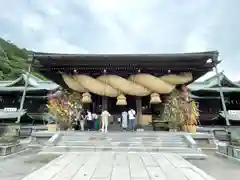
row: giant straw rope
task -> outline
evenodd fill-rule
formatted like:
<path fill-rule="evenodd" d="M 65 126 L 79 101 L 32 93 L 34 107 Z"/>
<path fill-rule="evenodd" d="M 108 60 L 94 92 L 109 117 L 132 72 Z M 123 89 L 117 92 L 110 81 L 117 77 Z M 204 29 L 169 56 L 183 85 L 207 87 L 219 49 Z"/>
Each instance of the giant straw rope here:
<path fill-rule="evenodd" d="M 143 96 L 151 95 L 150 103 L 159 103 L 161 102 L 159 94 L 168 94 L 174 89 L 176 85 L 180 84 L 184 84 L 192 80 L 192 73 L 185 73 L 178 75 L 171 74 L 158 77 L 148 74 L 138 73 L 140 74 L 132 75 L 127 79 L 126 79 L 117 75 L 103 75 L 96 78 L 86 75 L 77 75 L 71 76 L 64 74 L 62 76 L 65 82 L 69 87 L 71 89 L 78 92 L 83 93 L 83 102 L 91 103 L 91 98 L 89 92 L 102 96 L 117 97 L 117 105 L 126 105 L 126 98 L 124 95 L 138 96 L 142 97 Z"/>

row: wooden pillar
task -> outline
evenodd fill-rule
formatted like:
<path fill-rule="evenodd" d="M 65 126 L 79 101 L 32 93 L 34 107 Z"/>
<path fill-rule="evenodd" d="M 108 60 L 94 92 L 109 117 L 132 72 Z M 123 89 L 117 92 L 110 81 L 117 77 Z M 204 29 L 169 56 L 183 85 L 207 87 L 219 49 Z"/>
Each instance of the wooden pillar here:
<path fill-rule="evenodd" d="M 140 122 L 140 121 L 142 117 L 142 101 L 141 97 L 136 97 L 136 112 L 137 110 L 136 124 L 137 126 L 141 125 Z"/>
<path fill-rule="evenodd" d="M 108 103 L 107 100 L 108 102 L 108 97 L 106 96 L 102 96 L 102 112 L 104 110 L 108 110 Z M 105 68 L 103 74 L 106 75 L 107 75 L 107 71 Z"/>
<path fill-rule="evenodd" d="M 92 102 L 92 112 L 95 112 L 96 114 L 96 99 L 95 102 Z"/>
<path fill-rule="evenodd" d="M 102 96 L 102 112 L 104 110 L 108 110 L 108 97 L 106 96 Z"/>

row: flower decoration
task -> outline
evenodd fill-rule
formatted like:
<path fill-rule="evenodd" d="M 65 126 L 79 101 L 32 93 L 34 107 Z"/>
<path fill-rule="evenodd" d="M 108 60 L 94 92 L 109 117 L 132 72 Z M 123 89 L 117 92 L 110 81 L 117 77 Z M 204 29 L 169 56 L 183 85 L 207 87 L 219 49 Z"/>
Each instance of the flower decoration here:
<path fill-rule="evenodd" d="M 50 114 L 55 117 L 56 121 L 60 124 L 63 123 L 68 124 L 69 127 L 75 118 L 73 117 L 74 113 L 71 113 L 77 111 L 79 107 L 83 107 L 81 105 L 81 94 L 79 93 L 74 92 L 72 93 L 65 91 L 61 96 L 53 98 L 51 97 L 47 106 Z"/>

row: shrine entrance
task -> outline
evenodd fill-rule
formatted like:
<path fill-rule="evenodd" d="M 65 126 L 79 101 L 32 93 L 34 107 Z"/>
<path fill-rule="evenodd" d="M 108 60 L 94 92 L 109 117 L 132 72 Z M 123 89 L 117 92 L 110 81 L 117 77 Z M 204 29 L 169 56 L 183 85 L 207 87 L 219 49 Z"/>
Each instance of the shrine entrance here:
<path fill-rule="evenodd" d="M 177 54 L 94 54 L 85 54 L 73 55 L 67 54 L 35 53 L 32 60 L 33 66 L 49 79 L 60 85 L 64 88 L 81 93 L 82 97 L 81 101 L 85 106 L 89 106 L 92 112 L 99 114 L 103 110 L 108 110 L 112 115 L 113 120 L 109 120 L 115 123 L 117 119 L 121 116 L 122 106 L 127 109 L 132 108 L 136 111 L 136 123 L 137 128 L 148 124 L 152 118 L 145 118 L 148 114 L 143 111 L 147 111 L 151 117 L 152 110 L 152 106 L 163 103 L 162 96 L 166 95 L 173 91 L 177 85 L 184 84 L 186 85 L 194 81 L 209 71 L 218 64 L 218 52 L 212 52 L 191 53 Z"/>

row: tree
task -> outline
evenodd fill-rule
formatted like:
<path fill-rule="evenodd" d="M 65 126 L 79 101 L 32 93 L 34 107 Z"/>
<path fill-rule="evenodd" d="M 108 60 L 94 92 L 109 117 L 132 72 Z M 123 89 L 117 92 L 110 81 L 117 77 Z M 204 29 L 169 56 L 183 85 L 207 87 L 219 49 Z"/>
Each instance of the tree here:
<path fill-rule="evenodd" d="M 23 72 L 27 70 L 27 66 L 28 66 L 27 60 L 29 52 L 31 52 L 24 48 L 22 49 L 19 48 L 15 45 L 9 41 L 3 40 L 5 39 L 0 38 L 0 80 L 13 80 L 19 77 Z M 45 77 L 36 72 L 31 73 L 41 79 L 46 79 Z"/>
<path fill-rule="evenodd" d="M 184 121 L 184 116 L 183 111 L 181 106 L 183 101 L 181 98 L 180 92 L 178 90 L 174 89 L 170 94 L 166 103 L 164 109 L 162 116 L 162 119 L 166 121 L 168 121 L 169 128 L 172 129 L 179 129 L 181 125 Z"/>
<path fill-rule="evenodd" d="M 22 75 L 23 70 L 26 70 L 27 66 L 27 61 L 28 53 L 26 49 L 21 49 L 19 48 L 15 45 L 4 40 L 5 39 L 0 38 L 0 62 L 1 60 L 0 67 L 0 80 L 7 80 L 16 79 L 21 73 Z"/>
<path fill-rule="evenodd" d="M 76 92 L 69 92 L 65 91 L 60 97 L 55 98 L 51 98 L 47 106 L 49 111 L 49 114 L 56 119 L 58 124 L 59 124 L 60 128 L 65 129 L 65 130 L 71 127 L 71 125 L 74 121 L 75 119 L 74 115 L 75 116 L 79 110 L 80 109 L 82 109 L 81 94 Z"/>

